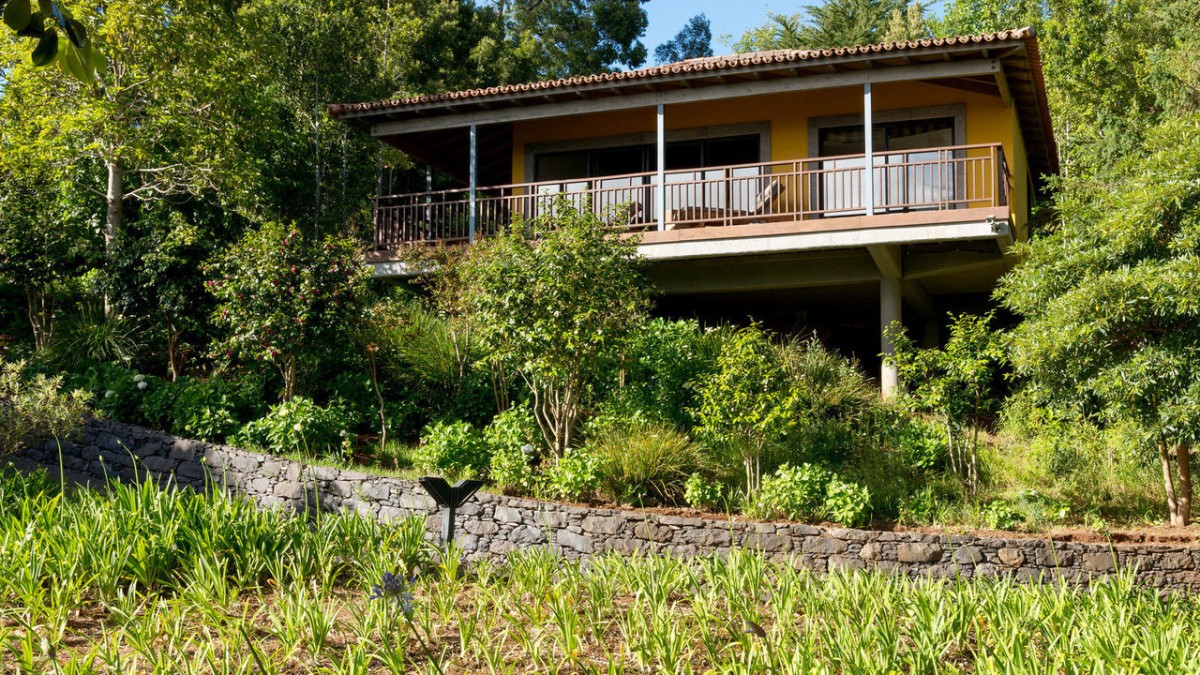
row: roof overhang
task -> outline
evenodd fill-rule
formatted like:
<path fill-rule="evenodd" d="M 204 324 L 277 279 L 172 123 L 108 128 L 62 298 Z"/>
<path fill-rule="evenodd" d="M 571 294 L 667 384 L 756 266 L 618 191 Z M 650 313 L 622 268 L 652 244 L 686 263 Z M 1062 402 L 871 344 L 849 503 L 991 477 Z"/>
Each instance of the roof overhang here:
<path fill-rule="evenodd" d="M 472 125 L 505 125 L 517 121 L 683 103 L 888 82 L 923 81 L 998 96 L 1015 105 L 1034 177 L 1058 172 L 1058 157 L 1049 116 L 1037 39 L 1030 28 L 985 35 L 827 50 L 784 50 L 698 59 L 646 69 L 385 101 L 327 106 L 332 116 L 406 150 L 411 149 L 417 136 L 453 131 Z"/>

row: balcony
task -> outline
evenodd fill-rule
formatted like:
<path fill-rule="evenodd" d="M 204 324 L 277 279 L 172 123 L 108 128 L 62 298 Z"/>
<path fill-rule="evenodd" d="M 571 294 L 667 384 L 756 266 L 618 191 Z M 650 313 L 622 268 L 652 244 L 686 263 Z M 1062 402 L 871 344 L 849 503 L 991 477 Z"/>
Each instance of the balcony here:
<path fill-rule="evenodd" d="M 835 231 L 946 222 L 989 216 L 1006 217 L 1013 182 L 1000 144 L 981 144 L 873 154 L 870 186 L 865 179 L 866 155 L 852 155 L 667 171 L 650 172 L 563 181 L 549 181 L 477 188 L 474 198 L 474 219 L 470 189 L 462 189 L 384 196 L 375 200 L 375 259 L 388 259 L 405 246 L 467 243 L 475 237 L 491 235 L 518 219 L 531 219 L 550 212 L 562 199 L 578 209 L 593 211 L 616 232 L 642 233 L 644 242 L 802 232 Z"/>

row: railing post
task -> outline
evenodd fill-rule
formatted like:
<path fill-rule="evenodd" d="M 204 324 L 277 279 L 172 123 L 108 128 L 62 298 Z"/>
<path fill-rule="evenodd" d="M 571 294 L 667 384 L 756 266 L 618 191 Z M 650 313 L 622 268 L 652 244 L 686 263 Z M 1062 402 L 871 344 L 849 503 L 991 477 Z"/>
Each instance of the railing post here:
<path fill-rule="evenodd" d="M 657 125 L 656 136 L 656 161 L 657 177 L 656 214 L 657 228 L 661 231 L 665 229 L 665 205 L 666 198 L 665 175 L 665 111 L 664 104 L 659 103 L 656 110 Z"/>
<path fill-rule="evenodd" d="M 469 207 L 468 230 L 468 242 L 474 243 L 476 231 L 477 170 L 477 124 L 470 124 L 469 139 Z"/>
<path fill-rule="evenodd" d="M 873 138 L 872 89 L 869 79 L 864 85 L 864 148 L 865 214 L 869 216 L 874 216 L 875 187 L 874 183 Z"/>

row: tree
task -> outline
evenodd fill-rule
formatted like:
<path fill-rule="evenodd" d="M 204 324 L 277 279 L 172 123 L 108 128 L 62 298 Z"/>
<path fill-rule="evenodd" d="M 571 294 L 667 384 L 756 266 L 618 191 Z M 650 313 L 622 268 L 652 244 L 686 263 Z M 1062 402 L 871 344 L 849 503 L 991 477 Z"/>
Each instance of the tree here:
<path fill-rule="evenodd" d="M 989 327 L 994 315 L 990 313 L 982 316 L 963 314 L 952 319 L 949 339 L 943 348 L 920 350 L 897 322 L 887 328 L 888 338 L 895 347 L 895 353 L 884 358 L 896 365 L 905 397 L 916 410 L 936 415 L 944 426 L 952 471 L 970 494 L 975 495 L 979 485 L 978 437 L 985 415 L 993 410 L 998 401 L 993 387 L 1007 358 L 1002 337 Z"/>
<path fill-rule="evenodd" d="M 88 176 L 89 187 L 106 198 L 104 237 L 107 251 L 112 251 L 131 200 L 149 202 L 176 195 L 194 195 L 212 189 L 231 204 L 254 202 L 254 171 L 238 131 L 258 107 L 252 102 L 260 92 L 249 35 L 222 5 L 201 0 L 184 0 L 166 5 L 133 0 L 115 0 L 82 9 L 77 23 L 110 51 L 107 68 L 82 81 L 19 64 L 10 71 L 0 101 L 0 120 L 32 141 L 13 148 L 17 161 L 40 163 L 55 159 L 64 166 L 88 157 L 103 166 L 102 173 Z"/>
<path fill-rule="evenodd" d="M 1200 297 L 1195 289 L 1200 288 L 1200 113 L 1165 122 L 1149 131 L 1144 152 L 1127 157 L 1116 170 L 1124 179 L 1118 182 L 1071 181 L 1057 200 L 1061 221 L 1053 232 L 1018 248 L 1025 261 L 1003 280 L 996 294 L 1004 305 L 1024 318 L 1012 334 L 1013 362 L 1026 387 L 1042 402 L 1104 424 L 1127 423 L 1139 430 L 1146 449 L 1156 452 L 1162 467 L 1165 495 L 1172 526 L 1189 524 L 1192 493 L 1191 451 L 1200 439 Z"/>
<path fill-rule="evenodd" d="M 723 343 L 714 373 L 699 382 L 698 433 L 711 445 L 735 454 L 743 463 L 748 498 L 759 490 L 762 474 L 762 459 L 770 445 L 778 441 L 797 425 L 797 389 L 791 386 L 788 370 L 780 360 L 780 352 L 761 328 L 756 325 L 737 331 Z"/>
<path fill-rule="evenodd" d="M 739 52 L 781 49 L 816 49 L 875 44 L 883 41 L 894 12 L 900 12 L 902 17 L 909 17 L 910 0 L 826 0 L 822 4 L 806 6 L 803 12 L 791 14 L 769 13 L 767 22 L 763 25 L 746 31 L 734 46 Z"/>
<path fill-rule="evenodd" d="M 269 222 L 248 233 L 205 266 L 206 285 L 217 301 L 213 320 L 228 333 L 217 345 L 229 357 L 274 364 L 283 378 L 282 400 L 291 400 L 297 392 L 298 369 L 301 360 L 311 358 L 321 349 L 348 335 L 362 314 L 362 302 L 369 270 L 363 263 L 357 243 L 348 238 L 330 236 L 320 240 L 304 236 L 295 228 Z"/>
<path fill-rule="evenodd" d="M 531 393 L 535 416 L 547 445 L 558 458 L 572 443 L 588 390 L 605 360 L 612 359 L 631 329 L 643 322 L 648 311 L 647 284 L 638 271 L 637 241 L 608 233 L 602 221 L 589 210 L 580 211 L 563 202 L 551 213 L 528 223 L 518 222 L 505 232 L 473 245 L 460 265 L 465 307 L 492 357 L 514 369 Z"/>
<path fill-rule="evenodd" d="M 107 59 L 90 42 L 85 26 L 75 18 L 64 4 L 55 0 L 39 0 L 36 10 L 29 0 L 0 0 L 4 23 L 18 36 L 36 40 L 36 44 L 30 55 L 32 66 L 41 67 L 57 64 L 61 72 L 71 75 L 85 84 L 89 83 L 97 70 L 104 71 Z M 67 39 L 60 41 L 59 32 Z"/>
<path fill-rule="evenodd" d="M 925 18 L 923 7 L 917 4 L 912 4 L 903 12 L 899 9 L 893 10 L 882 38 L 884 43 L 897 43 L 918 41 L 930 37 L 930 31 Z"/>
<path fill-rule="evenodd" d="M 645 63 L 647 51 L 640 39 L 649 21 L 642 5 L 648 0 L 498 0 L 496 7 L 502 21 L 504 49 L 500 52 L 508 65 L 504 79 L 510 81 L 524 81 L 608 72 L 620 66 L 635 68 Z"/>
<path fill-rule="evenodd" d="M 659 64 L 670 63 L 691 59 L 709 57 L 714 56 L 711 44 L 712 35 L 710 22 L 704 13 L 692 17 L 684 27 L 670 40 L 658 46 L 655 51 L 655 58 Z"/>

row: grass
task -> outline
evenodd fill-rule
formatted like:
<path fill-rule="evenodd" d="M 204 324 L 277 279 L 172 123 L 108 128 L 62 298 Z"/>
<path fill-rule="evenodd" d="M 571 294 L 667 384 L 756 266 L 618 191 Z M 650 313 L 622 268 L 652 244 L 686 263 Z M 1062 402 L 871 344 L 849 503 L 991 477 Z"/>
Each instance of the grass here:
<path fill-rule="evenodd" d="M 504 565 L 462 566 L 454 553 L 444 557 L 423 541 L 424 523 L 416 518 L 385 526 L 352 514 L 306 517 L 259 510 L 240 500 L 144 485 L 65 493 L 47 474 L 0 476 L 0 671 L 82 673 L 505 673 L 532 672 L 594 673 L 920 673 L 965 672 L 993 673 L 1190 672 L 1200 656 L 1200 607 L 1193 598 L 1160 596 L 1134 587 L 1129 577 L 1116 578 L 1086 590 L 1057 586 L 1018 586 L 1003 582 L 910 580 L 876 573 L 819 576 L 742 551 L 685 561 L 668 557 L 601 557 L 579 566 L 538 547 L 515 552 Z M 367 598 L 385 571 L 417 570 L 411 605 Z"/>

